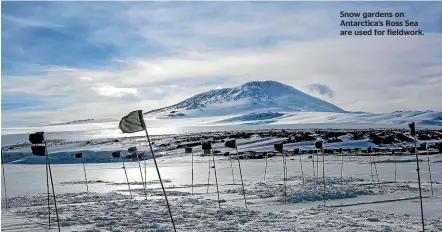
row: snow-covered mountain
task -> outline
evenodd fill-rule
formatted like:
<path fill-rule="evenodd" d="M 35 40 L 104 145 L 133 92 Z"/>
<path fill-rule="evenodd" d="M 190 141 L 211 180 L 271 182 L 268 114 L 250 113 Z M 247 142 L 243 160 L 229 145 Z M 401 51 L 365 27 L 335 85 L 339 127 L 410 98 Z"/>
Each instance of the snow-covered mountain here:
<path fill-rule="evenodd" d="M 408 123 L 413 122 L 420 126 L 442 127 L 442 111 L 398 111 L 387 113 L 348 112 L 332 104 L 304 93 L 290 86 L 274 81 L 252 81 L 237 87 L 231 88 L 218 89 L 198 94 L 174 105 L 150 111 L 144 113 L 146 120 L 150 120 L 148 124 L 152 127 L 161 128 L 167 126 L 179 127 L 183 126 L 214 125 L 218 126 L 235 124 L 236 125 L 275 125 L 282 124 L 286 125 L 315 124 L 333 124 L 374 125 L 396 125 L 400 127 L 407 127 Z M 106 123 L 118 125 L 119 119 L 94 119 L 78 120 L 69 122 L 48 124 L 46 129 L 63 126 L 63 130 L 88 127 L 94 124 L 100 124 Z"/>
<path fill-rule="evenodd" d="M 100 123 L 116 121 L 118 119 L 106 118 L 102 118 L 96 119 L 92 118 L 90 119 L 85 119 L 77 120 L 66 122 L 58 122 L 50 123 L 45 125 L 31 126 L 30 127 L 48 126 L 68 125 L 79 124 L 99 123 Z"/>
<path fill-rule="evenodd" d="M 297 111 L 320 112 L 331 112 L 342 113 L 347 112 L 342 109 L 332 104 L 315 97 L 309 95 L 298 90 L 291 86 L 274 81 L 251 81 L 237 87 L 211 90 L 194 96 L 174 105 L 167 107 L 154 110 L 145 113 L 145 115 L 154 116 L 181 117 L 189 115 L 198 116 L 216 116 L 248 112 L 256 110 L 262 110 L 267 109 L 275 111 Z"/>

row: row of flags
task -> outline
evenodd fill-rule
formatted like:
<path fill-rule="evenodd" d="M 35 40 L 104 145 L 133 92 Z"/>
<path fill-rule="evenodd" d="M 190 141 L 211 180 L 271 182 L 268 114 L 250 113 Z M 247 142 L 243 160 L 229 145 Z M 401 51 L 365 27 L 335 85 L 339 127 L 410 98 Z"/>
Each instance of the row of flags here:
<path fill-rule="evenodd" d="M 169 213 L 173 226 L 175 232 L 176 230 L 172 214 L 165 189 L 162 181 L 159 169 L 157 164 L 143 116 L 142 110 L 137 110 L 131 112 L 120 120 L 119 125 L 119 129 L 124 133 L 134 133 L 142 131 L 145 131 L 151 152 L 162 188 L 169 212 Z M 60 227 L 58 219 L 58 212 L 56 204 L 55 192 L 53 187 L 52 174 L 48 157 L 47 146 L 44 137 L 44 132 L 39 132 L 29 135 L 29 140 L 31 143 L 31 148 L 33 155 L 40 156 L 46 156 L 46 163 L 48 190 L 48 209 L 50 212 L 49 201 L 49 176 L 51 181 L 59 231 L 60 231 Z M 283 153 L 284 143 L 274 144 L 274 149 L 283 154 L 284 170 L 284 183 L 286 179 L 286 165 L 285 156 Z M 201 144 L 204 154 L 212 154 L 212 141 L 206 141 Z M 236 140 L 227 140 L 224 145 L 228 148 L 235 148 L 239 156 Z M 185 147 L 185 153 L 192 153 L 192 193 L 193 191 L 193 152 L 192 147 Z M 410 134 L 415 138 L 415 146 L 416 148 L 416 141 L 415 137 L 416 135 L 415 126 L 414 122 L 409 124 Z M 245 194 L 240 161 L 238 158 L 238 163 L 240 168 L 241 178 L 243 189 L 244 199 L 247 209 L 247 204 Z M 323 152 L 323 141 L 317 141 L 314 146 Z M 119 158 L 122 154 L 118 151 L 112 153 L 112 157 Z M 130 147 L 127 151 L 130 153 L 138 152 L 136 147 Z M 74 158 L 83 159 L 83 153 L 76 153 Z M 419 166 L 417 166 L 418 177 L 419 181 L 419 190 L 420 188 Z M 420 147 L 427 147 L 426 143 L 422 143 Z M 325 193 L 325 176 L 323 176 L 324 180 L 324 195 Z M 369 147 L 367 151 L 371 152 L 373 148 Z M 295 149 L 293 153 L 299 152 L 299 149 Z M 422 218 L 423 214 L 422 202 L 421 204 Z M 51 224 L 49 215 L 49 228 Z M 87 183 L 86 172 L 85 173 L 86 184 Z M 212 155 L 214 165 L 215 165 L 215 161 Z M 209 169 L 209 179 L 210 177 L 210 167 Z M 218 192 L 218 202 L 219 200 L 219 190 Z M 210 165 L 210 156 L 209 158 L 209 167 Z M 266 169 L 267 167 L 267 159 L 266 161 Z M 215 177 L 216 175 L 216 167 L 215 169 Z M 232 169 L 232 176 L 233 174 L 233 167 Z"/>

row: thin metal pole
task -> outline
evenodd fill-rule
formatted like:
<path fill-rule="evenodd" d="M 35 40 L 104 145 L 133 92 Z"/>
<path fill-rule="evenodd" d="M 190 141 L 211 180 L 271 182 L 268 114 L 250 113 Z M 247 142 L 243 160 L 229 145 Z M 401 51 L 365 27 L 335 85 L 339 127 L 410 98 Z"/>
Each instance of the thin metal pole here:
<path fill-rule="evenodd" d="M 140 172 L 141 180 L 143 184 L 143 188 L 146 201 L 147 200 L 147 196 L 145 182 L 143 176 L 140 162 L 139 157 L 139 156 L 138 152 L 134 153 L 136 154 L 139 168 Z"/>
<path fill-rule="evenodd" d="M 373 163 L 372 159 L 373 161 L 372 155 L 370 152 L 370 165 L 371 175 L 372 181 L 374 181 L 373 168 Z"/>
<path fill-rule="evenodd" d="M 316 176 L 317 178 L 317 182 L 319 182 L 319 152 L 317 152 L 316 155 L 317 158 L 316 163 L 316 173 L 317 171 Z"/>
<path fill-rule="evenodd" d="M 2 152 L 1 155 L 1 160 L 2 158 L 1 163 L 2 167 L 3 181 L 4 185 L 5 199 L 5 206 L 7 210 L 8 208 L 8 201 L 7 194 L 6 181 L 5 177 L 4 162 Z"/>
<path fill-rule="evenodd" d="M 215 159 L 213 153 L 212 155 L 212 150 L 210 150 L 210 152 L 212 156 L 214 167 L 214 171 L 216 184 L 217 192 L 218 199 L 219 209 L 221 209 L 220 203 L 219 192 L 217 177 L 216 168 Z"/>
<path fill-rule="evenodd" d="M 192 189 L 192 196 L 194 193 L 194 186 L 193 188 L 194 184 L 194 157 L 193 148 L 192 150 L 192 175 L 191 173 L 192 181 L 192 185 L 191 183 Z"/>
<path fill-rule="evenodd" d="M 287 156 L 284 152 L 284 157 L 285 173 L 285 192 L 287 192 L 286 188 L 287 188 L 288 171 L 287 162 Z M 287 194 L 285 194 L 286 196 L 287 198 Z"/>
<path fill-rule="evenodd" d="M 417 169 L 416 169 L 418 176 L 418 182 L 420 198 L 421 215 L 422 227 L 423 231 L 425 231 L 425 227 L 424 218 L 423 209 L 422 194 L 421 185 L 420 176 L 420 172 L 418 154 L 416 142 L 416 138 L 417 137 L 413 136 L 414 141 L 414 145 L 415 149 L 414 151 L 416 156 L 416 161 Z"/>
<path fill-rule="evenodd" d="M 238 162 L 240 173 L 241 180 L 243 192 L 244 199 L 246 210 L 247 208 L 247 203 L 245 194 L 245 190 L 243 180 L 242 171 L 241 164 L 238 156 Z M 235 147 L 237 152 L 238 154 L 238 150 L 237 147 Z"/>
<path fill-rule="evenodd" d="M 299 156 L 300 163 L 302 178 L 303 184 L 303 186 L 305 182 L 304 177 L 303 169 L 302 160 L 302 156 L 300 153 Z"/>
<path fill-rule="evenodd" d="M 147 192 L 147 156 L 145 153 L 144 166 L 144 184 L 146 192 Z"/>
<path fill-rule="evenodd" d="M 131 190 L 130 185 L 130 184 L 127 173 L 125 165 L 124 160 L 122 160 L 123 167 L 125 174 L 126 178 L 129 191 L 131 197 L 131 201 L 133 198 Z"/>
<path fill-rule="evenodd" d="M 396 153 L 393 149 L 394 163 L 394 168 L 395 166 L 394 174 L 394 181 L 396 184 L 397 180 L 397 170 L 396 157 Z"/>
<path fill-rule="evenodd" d="M 379 188 L 380 190 L 381 188 L 378 172 L 376 162 L 376 158 L 377 157 L 373 156 L 373 160 L 376 174 L 378 184 Z"/>
<path fill-rule="evenodd" d="M 266 153 L 265 163 L 266 163 L 265 167 L 264 180 L 265 182 L 266 178 L 266 173 L 268 162 L 268 153 Z"/>
<path fill-rule="evenodd" d="M 284 189 L 284 195 L 285 203 L 287 203 L 287 196 L 286 181 L 286 177 L 285 156 L 282 150 L 281 153 L 283 160 L 283 173 Z"/>
<path fill-rule="evenodd" d="M 289 155 L 285 154 L 285 166 L 286 180 L 287 182 L 288 176 L 288 167 L 287 162 L 288 156 Z"/>
<path fill-rule="evenodd" d="M 146 136 L 148 140 L 149 145 L 152 156 L 154 160 L 155 165 L 157 170 L 157 172 L 161 185 L 165 198 L 167 205 L 170 216 L 173 226 L 175 232 L 176 232 L 176 229 L 172 214 L 169 203 L 168 201 L 166 192 L 162 181 L 159 170 L 156 160 L 151 144 L 147 129 L 145 127 Z"/>
<path fill-rule="evenodd" d="M 47 198 L 48 208 L 48 212 L 49 218 L 48 216 L 49 229 L 51 229 L 51 216 L 50 199 L 50 195 L 49 188 L 50 190 L 49 183 L 49 175 L 48 164 L 48 160 L 46 156 L 46 163 L 45 161 L 46 170 L 46 174 L 47 190 Z M 47 151 L 46 154 L 47 156 Z"/>
<path fill-rule="evenodd" d="M 317 176 L 316 175 L 315 170 L 314 157 L 314 152 L 312 155 L 312 162 L 313 170 L 312 168 L 313 172 L 313 177 Z"/>
<path fill-rule="evenodd" d="M 343 173 L 344 161 L 344 157 L 342 151 L 340 155 L 341 155 L 341 189 L 343 185 Z"/>
<path fill-rule="evenodd" d="M 432 196 L 434 196 L 433 188 L 432 177 L 430 162 L 429 153 L 428 155 L 428 150 L 426 149 L 427 158 L 429 173 L 430 181 Z"/>
<path fill-rule="evenodd" d="M 209 167 L 208 171 L 208 175 L 207 190 L 207 194 L 209 193 L 210 179 L 210 175 L 211 167 L 210 163 L 211 163 L 210 157 L 210 153 L 208 156 L 209 164 L 208 169 Z"/>
<path fill-rule="evenodd" d="M 322 166 L 323 172 L 323 194 L 324 206 L 326 203 L 326 188 L 325 173 L 325 155 L 322 148 L 321 149 L 321 153 L 323 157 L 323 162 Z"/>
<path fill-rule="evenodd" d="M 46 159 L 48 166 L 49 172 L 52 188 L 53 195 L 54 205 L 55 208 L 57 221 L 58 229 L 59 232 L 61 231 L 60 226 L 59 218 L 58 213 L 56 198 L 54 187 L 54 185 L 53 181 L 51 168 L 50 163 L 48 156 L 47 145 L 45 140 L 45 142 Z"/>
<path fill-rule="evenodd" d="M 83 155 L 82 156 L 82 161 L 84 172 L 85 181 L 87 189 L 87 194 L 88 192 L 88 180 L 87 179 L 85 165 Z"/>
<path fill-rule="evenodd" d="M 232 174 L 233 183 L 235 186 L 235 181 L 233 167 L 231 156 L 231 154 L 229 154 L 230 162 L 231 166 L 231 170 Z"/>

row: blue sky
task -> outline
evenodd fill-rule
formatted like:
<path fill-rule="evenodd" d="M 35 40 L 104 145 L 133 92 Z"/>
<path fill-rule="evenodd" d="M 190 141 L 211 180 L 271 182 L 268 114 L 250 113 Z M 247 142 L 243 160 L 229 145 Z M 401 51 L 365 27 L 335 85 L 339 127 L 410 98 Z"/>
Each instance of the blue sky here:
<path fill-rule="evenodd" d="M 89 118 L 119 117 L 134 109 L 150 110 L 175 103 L 200 92 L 221 87 L 231 87 L 253 80 L 277 80 L 333 103 L 347 110 L 375 112 L 388 112 L 398 110 L 442 110 L 442 45 L 442 3 L 436 2 L 175 2 L 2 2 L 2 127 L 8 127 Z M 339 36 L 340 10 L 355 12 L 405 12 L 405 19 L 418 21 L 425 35 L 420 37 L 404 36 L 350 37 Z"/>

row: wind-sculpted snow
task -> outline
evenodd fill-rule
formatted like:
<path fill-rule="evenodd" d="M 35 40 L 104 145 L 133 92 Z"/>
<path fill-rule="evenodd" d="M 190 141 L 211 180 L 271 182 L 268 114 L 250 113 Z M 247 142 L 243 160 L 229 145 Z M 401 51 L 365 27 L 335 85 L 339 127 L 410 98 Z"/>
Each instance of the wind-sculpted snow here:
<path fill-rule="evenodd" d="M 219 210 L 213 171 L 207 194 L 207 157 L 195 156 L 195 177 L 194 196 L 191 187 L 191 156 L 182 152 L 171 150 L 169 155 L 162 156 L 160 168 L 174 219 L 178 231 L 256 231 L 260 232 L 287 231 L 313 231 L 414 232 L 421 228 L 420 221 L 419 200 L 415 198 L 419 194 L 414 164 L 398 163 L 398 182 L 393 182 L 393 165 L 386 163 L 378 163 L 378 168 L 381 185 L 370 178 L 369 156 L 345 156 L 344 175 L 341 185 L 340 172 L 340 156 L 326 156 L 326 207 L 322 206 L 322 174 L 318 180 L 312 176 L 311 161 L 306 154 L 302 156 L 304 163 L 304 184 L 299 167 L 298 155 L 288 157 L 289 176 L 287 180 L 287 204 L 284 204 L 284 193 L 281 157 L 268 158 L 267 179 L 263 182 L 264 160 L 241 160 L 248 210 L 245 209 L 238 165 L 234 162 L 235 184 L 232 183 L 231 168 L 229 158 L 221 155 L 216 158 L 216 163 L 221 204 Z M 173 231 L 165 200 L 152 163 L 148 163 L 151 168 L 147 173 L 148 177 L 147 200 L 144 195 L 143 184 L 140 180 L 138 165 L 132 163 L 132 174 L 129 178 L 134 200 L 130 200 L 126 180 L 119 164 L 94 164 L 96 172 L 90 175 L 89 193 L 84 192 L 83 169 L 82 164 L 66 165 L 53 165 L 58 209 L 62 231 Z M 15 184 L 8 185 L 8 196 L 9 210 L 16 217 L 23 217 L 47 225 L 48 210 L 44 176 L 44 165 L 35 167 L 37 179 L 44 187 L 37 190 L 28 184 L 23 184 L 30 176 L 17 175 L 25 165 L 6 165 L 6 182 Z M 442 231 L 442 221 L 440 216 L 441 198 L 440 165 L 432 165 L 435 197 L 431 197 L 431 189 L 426 171 L 427 166 L 423 162 L 421 177 L 424 200 L 426 231 Z M 265 147 L 285 139 L 276 136 L 289 132 L 278 134 L 267 130 L 258 137 L 241 134 L 238 144 L 246 149 L 253 147 Z M 160 143 L 170 143 L 184 139 L 171 137 L 167 140 L 156 140 Z M 22 195 L 16 197 L 17 188 L 29 189 Z M 190 142 L 198 141 L 198 137 L 189 136 L 183 141 Z M 221 140 L 222 133 L 209 134 L 216 140 Z M 52 227 L 56 227 L 54 210 L 52 206 Z M 24 232 L 41 231 L 36 229 L 19 228 Z M 224 143 L 217 143 L 215 149 L 220 149 Z M 64 190 L 73 191 L 66 194 L 59 191 Z M 360 139 L 356 144 L 368 142 Z M 105 194 L 96 193 L 91 191 L 108 192 Z M 294 143 L 304 145 L 309 142 Z M 404 202 L 401 198 L 411 198 Z M 388 203 L 378 203 L 386 199 Z M 341 144 L 348 144 L 352 141 L 346 141 Z M 2 217 L 2 229 L 5 222 Z"/>
<path fill-rule="evenodd" d="M 393 194 L 402 193 L 417 192 L 418 188 L 415 182 L 401 182 L 378 185 L 362 178 L 344 177 L 341 183 L 341 179 L 336 177 L 326 177 L 326 196 L 326 200 L 330 200 L 354 198 L 361 196 L 372 195 Z M 324 191 L 323 186 L 322 175 L 319 179 L 309 176 L 304 176 L 304 183 L 302 182 L 302 178 L 299 176 L 295 176 L 287 179 L 287 202 L 292 203 L 302 203 L 323 201 L 323 195 Z M 283 178 L 278 181 L 256 182 L 252 188 L 246 189 L 246 195 L 255 195 L 264 199 L 273 199 L 280 202 L 285 202 L 285 188 L 283 184 Z M 242 194 L 242 188 L 227 189 L 225 192 L 231 194 Z M 431 192 L 429 186 L 422 187 L 423 192 Z"/>
<path fill-rule="evenodd" d="M 73 193 L 57 194 L 57 204 L 70 204 L 79 203 L 96 202 L 97 200 L 102 201 L 121 200 L 130 198 L 130 196 L 128 195 L 112 192 L 105 194 L 101 194 L 90 192 L 89 193 L 85 192 L 79 193 Z M 11 208 L 19 207 L 40 206 L 47 206 L 47 194 L 38 194 L 40 195 L 26 196 L 8 197 L 8 206 Z M 4 205 L 4 200 L 2 197 L 2 205 Z M 51 203 L 53 198 L 50 198 Z"/>
<path fill-rule="evenodd" d="M 405 232 L 417 231 L 420 227 L 420 218 L 404 214 L 390 214 L 372 210 L 356 211 L 318 206 L 298 210 L 294 212 L 283 210 L 276 210 L 272 212 L 264 212 L 223 204 L 220 210 L 216 201 L 204 199 L 200 197 L 192 197 L 188 196 L 175 199 L 170 201 L 175 223 L 178 231 L 298 231 L 302 232 L 313 231 L 354 231 L 371 232 L 382 231 Z M 95 231 L 173 231 L 164 199 L 105 201 L 98 198 L 98 201 L 84 204 L 72 204 L 59 206 L 60 222 L 62 230 Z M 15 214 L 39 221 L 43 223 L 47 222 L 47 208 L 43 206 L 16 210 Z M 426 217 L 427 231 L 439 231 L 442 227 L 441 219 Z"/>
<path fill-rule="evenodd" d="M 301 203 L 319 201 L 323 201 L 323 187 L 322 176 L 318 181 L 316 178 L 305 176 L 303 185 L 301 177 L 293 177 L 288 179 L 287 188 L 287 202 L 294 203 Z M 352 184 L 356 181 L 360 181 L 363 179 L 348 178 L 344 178 L 341 186 L 341 179 L 339 178 L 326 177 L 326 199 L 330 200 L 335 199 L 340 199 L 353 198 L 365 195 L 373 195 L 377 193 L 376 186 L 365 185 L 365 186 Z M 281 181 L 277 182 L 272 182 L 269 181 L 265 182 L 257 182 L 253 188 L 246 191 L 247 195 L 256 195 L 262 198 L 275 198 L 281 202 L 285 202 L 285 188 Z M 238 188 L 239 189 L 230 189 L 225 192 L 229 193 L 237 193 L 242 194 L 242 190 Z"/>

